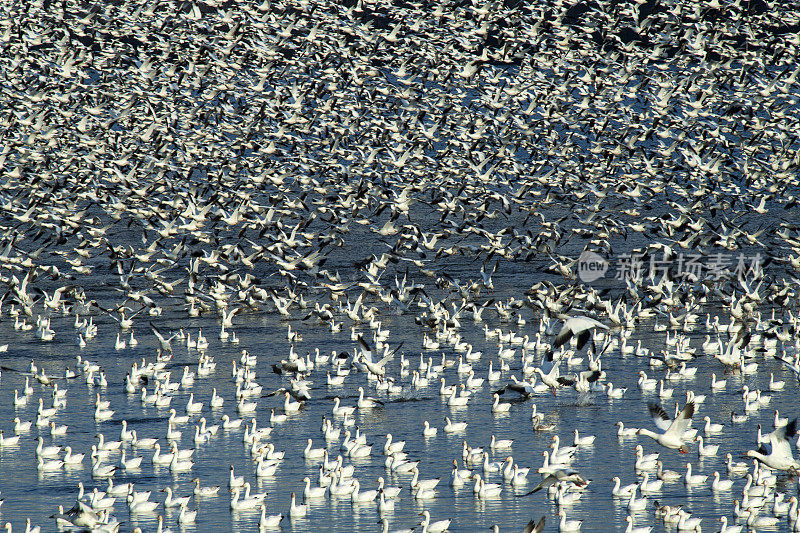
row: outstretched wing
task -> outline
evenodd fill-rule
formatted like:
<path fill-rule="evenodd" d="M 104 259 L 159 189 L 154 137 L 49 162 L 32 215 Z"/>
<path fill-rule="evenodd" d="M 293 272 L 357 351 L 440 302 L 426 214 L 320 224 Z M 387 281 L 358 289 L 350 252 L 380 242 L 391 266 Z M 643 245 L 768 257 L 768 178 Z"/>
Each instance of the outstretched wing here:
<path fill-rule="evenodd" d="M 784 426 L 775 430 L 769 434 L 769 439 L 772 450 L 771 455 L 783 457 L 791 459 L 793 458 L 791 443 L 788 441 L 797 433 L 797 419 L 794 419 Z"/>
<path fill-rule="evenodd" d="M 590 383 L 595 383 L 601 376 L 603 372 L 595 370 L 586 370 L 588 371 L 583 371 L 579 374 L 580 378 Z"/>
<path fill-rule="evenodd" d="M 397 352 L 401 347 L 402 347 L 403 343 L 402 341 L 397 347 L 393 349 L 390 353 L 381 359 L 375 364 L 378 366 L 384 366 L 387 362 L 391 360 Z"/>
<path fill-rule="evenodd" d="M 575 384 L 576 380 L 574 376 L 560 376 L 556 378 L 556 381 L 560 384 L 564 386 L 571 386 Z"/>
<path fill-rule="evenodd" d="M 538 522 L 534 523 L 532 519 L 525 527 L 522 533 L 540 533 L 544 531 L 546 520 L 546 516 L 542 516 Z"/>
<path fill-rule="evenodd" d="M 363 337 L 362 335 L 359 335 L 357 340 L 360 348 L 365 358 L 368 362 L 372 363 L 372 356 L 373 352 L 371 347 L 368 343 Z"/>
<path fill-rule="evenodd" d="M 573 332 L 569 326 L 569 321 L 567 321 L 562 327 L 558 334 L 553 342 L 553 348 L 557 348 L 567 343 L 571 339 Z"/>
<path fill-rule="evenodd" d="M 523 497 L 537 492 L 543 489 L 551 486 L 558 482 L 558 478 L 553 474 L 549 474 L 539 483 L 530 491 L 526 494 L 518 495 L 518 497 Z"/>
<path fill-rule="evenodd" d="M 552 350 L 548 350 L 545 355 L 544 359 L 540 366 L 542 372 L 555 378 L 559 375 L 559 372 L 553 370 L 558 368 L 560 364 L 561 359 L 563 356 L 563 351 L 556 355 Z"/>
<path fill-rule="evenodd" d="M 695 410 L 695 402 L 688 402 L 681 411 L 669 427 L 666 432 L 674 435 L 681 436 L 685 433 L 688 428 Z"/>
<path fill-rule="evenodd" d="M 653 402 L 648 402 L 648 408 L 655 425 L 660 431 L 665 432 L 671 427 L 672 421 L 669 416 L 660 405 Z"/>

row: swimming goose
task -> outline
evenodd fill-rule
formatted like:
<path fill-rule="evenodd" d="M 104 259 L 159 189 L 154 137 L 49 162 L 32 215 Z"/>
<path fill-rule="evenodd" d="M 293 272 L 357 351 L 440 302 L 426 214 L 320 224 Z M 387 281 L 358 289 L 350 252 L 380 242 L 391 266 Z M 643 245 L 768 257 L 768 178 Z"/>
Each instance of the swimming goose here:
<path fill-rule="evenodd" d="M 708 445 L 704 445 L 703 437 L 699 435 L 694 439 L 698 444 L 698 455 L 702 457 L 711 457 L 716 456 L 719 446 L 718 444 Z"/>
<path fill-rule="evenodd" d="M 453 520 L 449 519 L 439 520 L 434 522 L 430 522 L 430 512 L 427 510 L 425 510 L 419 515 L 424 517 L 423 520 L 420 524 L 423 528 L 422 530 L 431 533 L 441 533 L 447 530 Z"/>
<path fill-rule="evenodd" d="M 191 481 L 196 485 L 193 492 L 196 497 L 210 497 L 217 496 L 221 486 L 211 486 L 201 487 L 199 478 L 195 478 Z"/>
<path fill-rule="evenodd" d="M 308 512 L 308 506 L 305 504 L 296 504 L 296 497 L 294 491 L 291 494 L 290 506 L 289 513 L 291 517 L 297 518 L 306 516 Z"/>
<path fill-rule="evenodd" d="M 353 482 L 354 488 L 350 495 L 352 503 L 369 503 L 373 502 L 377 499 L 379 491 L 377 490 L 360 491 L 360 483 L 356 478 Z"/>
<path fill-rule="evenodd" d="M 614 497 L 623 498 L 627 498 L 634 494 L 638 484 L 634 483 L 622 486 L 621 485 L 621 481 L 619 477 L 615 476 L 610 480 L 614 482 L 614 485 L 611 492 Z"/>
<path fill-rule="evenodd" d="M 269 530 L 273 530 L 279 528 L 280 523 L 284 517 L 284 514 L 268 515 L 266 513 L 266 505 L 260 505 L 259 507 L 261 511 L 259 522 L 259 529 L 262 531 Z"/>
<path fill-rule="evenodd" d="M 403 487 L 385 487 L 385 481 L 383 477 L 377 477 L 378 486 L 378 490 L 384 494 L 388 498 L 392 499 L 398 497 Z"/>
<path fill-rule="evenodd" d="M 312 448 L 312 439 L 307 439 L 307 445 L 304 450 L 303 454 L 306 459 L 319 459 L 323 458 L 324 452 L 327 451 L 323 448 Z"/>
<path fill-rule="evenodd" d="M 704 484 L 707 480 L 709 476 L 706 475 L 692 474 L 692 467 L 691 463 L 686 463 L 686 472 L 684 476 L 684 482 L 687 486 L 690 485 L 699 485 Z"/>
<path fill-rule="evenodd" d="M 232 494 L 230 504 L 230 509 L 233 511 L 237 511 L 257 508 L 263 501 L 256 498 L 244 498 L 240 499 L 241 494 L 241 490 L 238 486 L 231 489 Z"/>
<path fill-rule="evenodd" d="M 44 446 L 42 437 L 37 437 L 37 442 L 36 455 L 41 458 L 54 458 L 58 456 L 62 450 L 62 447 L 57 445 Z"/>
<path fill-rule="evenodd" d="M 582 520 L 573 520 L 567 521 L 566 517 L 566 513 L 564 509 L 560 509 L 558 513 L 560 518 L 559 527 L 559 532 L 575 532 L 580 531 L 582 522 Z"/>
<path fill-rule="evenodd" d="M 713 479 L 711 487 L 713 491 L 717 492 L 722 491 L 726 491 L 731 489 L 733 485 L 733 480 L 727 479 L 721 481 L 719 472 L 715 471 L 713 473 Z"/>
<path fill-rule="evenodd" d="M 166 492 L 167 495 L 165 500 L 163 503 L 165 508 L 174 508 L 183 506 L 188 504 L 191 498 L 190 496 L 180 497 L 173 497 L 172 488 L 168 486 L 160 490 L 160 492 Z"/>

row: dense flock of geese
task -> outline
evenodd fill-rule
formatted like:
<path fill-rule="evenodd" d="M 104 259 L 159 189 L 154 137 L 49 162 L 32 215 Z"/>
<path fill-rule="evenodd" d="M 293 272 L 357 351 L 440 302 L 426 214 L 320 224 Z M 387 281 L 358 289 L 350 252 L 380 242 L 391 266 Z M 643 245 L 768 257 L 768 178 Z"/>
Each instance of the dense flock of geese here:
<path fill-rule="evenodd" d="M 315 519 L 315 500 L 339 499 L 376 509 L 381 531 L 471 531 L 453 506 L 451 516 L 432 516 L 426 504 L 464 490 L 481 500 L 546 493 L 558 514 L 492 529 L 580 531 L 577 503 L 585 494 L 604 490 L 627 511 L 616 528 L 645 533 L 659 520 L 682 531 L 780 528 L 799 532 L 795 418 L 775 411 L 770 432 L 757 423 L 773 397 L 796 399 L 800 373 L 797 303 L 800 265 L 798 106 L 798 14 L 791 4 L 758 0 L 582 2 L 542 1 L 350 2 L 181 2 L 154 0 L 91 5 L 67 0 L 9 3 L 0 33 L 2 152 L 0 156 L 0 333 L 0 396 L 15 415 L 0 421 L 0 451 L 6 464 L 30 453 L 40 478 L 84 470 L 72 507 L 54 504 L 48 529 L 111 531 L 148 525 L 135 517 L 150 516 L 160 533 L 171 524 L 203 530 L 203 502 L 229 497 L 231 514 L 252 510 L 260 529 L 333 527 Z M 607 434 L 594 436 L 558 413 L 563 397 L 575 405 L 626 401 L 628 375 L 634 376 L 652 427 L 626 427 L 622 420 L 603 420 Z M 438 393 L 448 416 L 420 422 L 415 434 L 365 435 L 355 422 L 396 401 Z M 216 485 L 193 475 L 197 450 L 213 450 L 221 434 L 240 434 L 253 468 Z M 596 438 L 635 442 L 635 483 L 604 486 L 585 459 Z M 662 487 L 673 483 L 736 496 L 728 513 L 713 519 L 693 513 L 691 502 L 663 504 Z M 527 407 L 532 425 L 468 443 L 465 413 L 483 410 L 497 421 Z M 97 437 L 84 450 L 62 445 L 71 430 L 70 405 L 89 394 Z M 308 432 L 301 458 L 276 446 L 287 425 L 312 425 L 307 410 L 326 402 L 322 426 Z M 286 336 L 268 354 L 239 337 L 267 317 L 279 317 Z M 158 435 L 120 417 L 109 392 L 119 390 L 136 409 L 159 412 Z M 594 252 L 618 268 L 592 284 L 577 276 L 581 252 Z M 135 483 L 146 462 L 190 481 L 193 487 Z M 702 413 L 706 397 L 736 393 L 738 406 L 728 422 Z M 249 480 L 278 477 L 296 489 L 289 501 L 276 503 Z M 453 465 L 449 481 L 426 476 L 422 450 Z M 522 442 L 547 440 L 542 467 L 523 466 Z M 756 437 L 745 449 L 729 449 L 716 437 L 734 431 Z M 642 275 L 620 276 L 622 254 L 645 266 Z M 386 470 L 375 489 L 363 466 L 382 461 Z M 282 479 L 287 462 L 304 463 L 308 477 Z M 214 358 L 221 345 L 242 350 L 232 365 Z M 329 331 L 333 353 L 303 340 Z M 685 472 L 665 469 L 664 459 L 685 453 Z M 394 517 L 415 506 L 419 519 L 402 527 Z M 61 356 L 38 361 L 37 346 L 55 346 Z M 712 475 L 693 459 L 694 455 L 721 461 Z M 203 379 L 216 385 L 209 398 L 192 388 Z M 15 497 L 13 480 L 0 479 L 5 498 Z M 111 359 L 133 353 L 121 373 Z M 677 384 L 687 395 L 671 413 Z M 205 319 L 214 333 L 189 326 Z"/>

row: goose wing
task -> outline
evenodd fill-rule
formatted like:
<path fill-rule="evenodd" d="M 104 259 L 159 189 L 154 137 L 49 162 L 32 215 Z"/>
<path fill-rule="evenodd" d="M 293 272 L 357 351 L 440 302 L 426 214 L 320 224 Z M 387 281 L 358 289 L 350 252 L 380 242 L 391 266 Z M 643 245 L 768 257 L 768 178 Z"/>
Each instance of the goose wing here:
<path fill-rule="evenodd" d="M 662 432 L 666 432 L 671 426 L 672 420 L 660 405 L 653 402 L 648 402 L 648 408 L 651 416 L 656 427 Z"/>
<path fill-rule="evenodd" d="M 591 339 L 591 330 L 595 328 L 610 329 L 605 324 L 589 317 L 581 316 L 567 318 L 553 343 L 554 349 L 568 342 L 573 335 L 577 335 L 577 349 L 579 350 Z"/>
<path fill-rule="evenodd" d="M 561 361 L 562 355 L 560 354 L 557 356 L 552 350 L 548 350 L 543 361 L 540 366 L 543 373 L 553 378 L 557 378 L 559 374 L 559 370 L 558 369 Z"/>
<path fill-rule="evenodd" d="M 791 446 L 789 439 L 795 435 L 797 431 L 797 419 L 794 419 L 786 425 L 775 430 L 769 434 L 769 440 L 771 447 L 771 453 L 770 455 L 793 459 L 793 456 Z"/>
<path fill-rule="evenodd" d="M 392 359 L 393 359 L 394 355 L 399 351 L 403 344 L 403 342 L 401 342 L 398 346 L 393 349 L 390 353 L 381 359 L 375 364 L 378 366 L 383 367 L 386 363 Z"/>
<path fill-rule="evenodd" d="M 602 373 L 599 371 L 586 370 L 588 371 L 581 371 L 578 378 L 586 381 L 590 383 L 594 383 L 601 377 Z"/>
<path fill-rule="evenodd" d="M 362 354 L 368 362 L 372 363 L 373 361 L 372 357 L 373 353 L 372 347 L 369 344 L 363 337 L 362 335 L 359 335 L 357 340 L 362 353 Z"/>
<path fill-rule="evenodd" d="M 534 520 L 530 520 L 528 524 L 524 527 L 523 533 L 539 533 L 543 532 L 546 520 L 546 516 L 542 516 L 538 522 L 534 523 Z"/>
<path fill-rule="evenodd" d="M 681 411 L 665 432 L 673 435 L 682 436 L 688 428 L 695 410 L 695 406 L 694 402 L 688 402 Z"/>

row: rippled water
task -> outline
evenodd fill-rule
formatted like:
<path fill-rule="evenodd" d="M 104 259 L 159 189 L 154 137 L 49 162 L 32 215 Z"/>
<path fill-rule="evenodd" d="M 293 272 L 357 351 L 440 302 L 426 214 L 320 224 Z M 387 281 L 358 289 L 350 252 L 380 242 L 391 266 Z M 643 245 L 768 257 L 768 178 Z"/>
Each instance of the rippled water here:
<path fill-rule="evenodd" d="M 553 524 L 558 509 L 541 493 L 522 498 L 514 496 L 530 489 L 539 477 L 532 473 L 528 486 L 516 490 L 506 484 L 500 498 L 482 501 L 474 497 L 470 485 L 454 491 L 448 483 L 452 459 L 459 458 L 464 439 L 471 446 L 488 446 L 491 435 L 515 439 L 511 454 L 520 465 L 538 467 L 553 435 L 571 444 L 573 429 L 598 436 L 593 446 L 579 450 L 574 466 L 593 481 L 583 498 L 567 510 L 570 519 L 584 519 L 584 531 L 624 530 L 625 505 L 610 496 L 611 476 L 620 476 L 624 483 L 634 482 L 634 445 L 640 441 L 648 452 L 660 452 L 666 467 L 683 472 L 687 459 L 698 472 L 711 475 L 717 469 L 725 478 L 724 454 L 731 451 L 735 458 L 754 446 L 757 422 L 769 432 L 774 408 L 791 417 L 798 403 L 797 386 L 777 361 L 766 359 L 755 376 L 728 375 L 728 388 L 715 394 L 709 391 L 710 373 L 723 370 L 713 357 L 701 357 L 690 364 L 699 368 L 695 378 L 674 383 L 674 398 L 682 403 L 686 389 L 708 395 L 695 418 L 699 421 L 706 415 L 726 426 L 722 433 L 707 440 L 721 445 L 718 457 L 698 459 L 695 445 L 688 457 L 663 449 L 647 438 L 618 439 L 613 424 L 620 419 L 628 426 L 652 428 L 645 403 L 657 394 L 641 394 L 635 383 L 639 369 L 660 378 L 665 372 L 649 370 L 646 359 L 613 351 L 602 356 L 609 381 L 629 389 L 623 399 L 611 400 L 600 392 L 581 399 L 571 390 L 540 395 L 527 402 L 514 402 L 509 414 L 496 416 L 490 410 L 492 384 L 484 384 L 466 408 L 450 409 L 438 393 L 438 382 L 421 391 L 407 387 L 399 397 L 385 398 L 386 406 L 356 413 L 356 423 L 375 446 L 371 457 L 354 462 L 363 490 L 375 488 L 377 476 L 386 476 L 388 484 L 405 487 L 394 512 L 387 515 L 394 527 L 416 525 L 422 509 L 429 509 L 434 519 L 453 517 L 452 531 L 481 531 L 499 523 L 501 530 L 517 530 L 530 519 L 546 514 Z M 316 480 L 318 461 L 307 462 L 301 454 L 307 437 L 313 437 L 317 447 L 324 444 L 319 427 L 323 415 L 330 417 L 333 396 L 342 396 L 346 405 L 355 405 L 357 386 L 367 384 L 366 374 L 352 372 L 344 387 L 327 387 L 324 368 L 312 373 L 314 398 L 298 413 L 276 428 L 270 441 L 287 455 L 275 478 L 257 479 L 241 431 L 221 432 L 197 449 L 195 466 L 192 472 L 171 475 L 167 468 L 152 468 L 149 449 L 134 452 L 145 457 L 140 473 L 116 473 L 115 482 L 135 481 L 137 490 L 153 490 L 152 500 L 163 501 L 162 487 L 172 486 L 178 496 L 191 493 L 191 479 L 198 476 L 204 485 L 222 484 L 220 497 L 196 501 L 199 513 L 196 525 L 185 529 L 251 531 L 258 528 L 258 513 L 231 513 L 228 508 L 227 479 L 230 464 L 260 491 L 267 491 L 268 513 L 287 512 L 290 492 L 302 493 L 304 475 Z M 71 446 L 78 452 L 88 452 L 98 433 L 117 440 L 123 418 L 142 437 L 165 437 L 167 411 L 141 405 L 138 394 L 126 395 L 122 383 L 132 361 L 153 358 L 157 346 L 152 333 L 136 329 L 137 348 L 114 351 L 115 325 L 99 318 L 100 334 L 83 350 L 74 344 L 73 317 L 54 315 L 52 323 L 57 335 L 52 343 L 40 342 L 32 332 L 18 333 L 7 318 L 0 326 L 0 343 L 11 344 L 0 360 L 6 368 L 25 369 L 32 358 L 50 374 L 61 375 L 66 366 L 75 367 L 75 355 L 100 362 L 108 377 L 108 387 L 88 386 L 81 377 L 58 385 L 67 388 L 67 407 L 54 417 L 56 424 L 69 424 L 68 435 L 52 439 L 45 427 L 45 442 Z M 308 321 L 282 321 L 270 315 L 236 317 L 234 329 L 242 342 L 237 346 L 217 341 L 218 322 L 210 318 L 187 319 L 166 314 L 155 322 L 164 329 L 181 327 L 194 335 L 200 328 L 209 339 L 208 353 L 219 363 L 214 374 L 177 393 L 171 403 L 181 413 L 190 393 L 206 404 L 201 415 L 216 422 L 224 412 L 237 418 L 230 362 L 245 348 L 258 356 L 257 381 L 268 391 L 283 385 L 283 378 L 271 372 L 271 364 L 288 355 L 287 324 L 301 331 L 304 339 L 295 345 L 296 352 L 352 349 L 349 330 L 334 334 Z M 2 519 L 19 525 L 27 517 L 51 530 L 54 522 L 49 518 L 59 504 L 69 508 L 74 502 L 79 481 L 88 488 L 105 487 L 107 482 L 92 479 L 88 458 L 82 468 L 37 475 L 34 449 L 39 431 L 35 426 L 15 447 L 4 447 L 0 456 L 0 490 L 4 499 Z M 349 500 L 329 499 L 313 502 L 307 519 L 284 519 L 283 529 L 294 531 L 366 531 L 379 529 L 376 505 L 352 505 Z M 405 442 L 410 458 L 419 459 L 422 478 L 441 477 L 435 500 L 418 503 L 408 493 L 409 476 L 389 476 L 381 452 L 386 432 Z M 728 513 L 744 482 L 739 479 L 732 492 L 713 496 L 708 486 L 689 490 L 680 482 L 667 485 L 656 500 L 683 505 L 712 528 L 718 516 Z M 13 389 L 23 389 L 24 375 L 5 370 L 0 381 L 0 425 L 7 436 L 13 434 L 13 417 L 34 420 L 39 397 L 49 406 L 51 389 L 37 383 L 26 407 L 13 409 Z M 745 424 L 731 425 L 730 411 L 742 411 L 741 385 L 767 389 L 770 372 L 787 381 L 786 391 L 774 394 L 770 405 L 751 415 Z M 385 315 L 383 326 L 391 331 L 390 343 L 404 342 L 403 349 L 413 368 L 419 363 L 420 337 L 411 315 Z M 498 368 L 497 344 L 484 339 L 483 326 L 466 319 L 460 329 L 466 340 L 485 353 L 475 365 L 478 375 L 485 375 L 490 360 Z M 117 502 L 114 515 L 128 529 L 137 526 L 154 530 L 156 514 L 130 517 L 124 502 Z M 664 349 L 664 333 L 653 333 L 652 322 L 640 325 L 630 339 L 654 350 Z M 173 380 L 179 379 L 184 364 L 194 368 L 199 354 L 179 345 L 172 360 Z M 95 394 L 110 401 L 115 413 L 111 421 L 95 423 L 93 416 Z M 530 420 L 531 402 L 556 426 L 553 432 L 533 432 Z M 487 317 L 488 326 L 532 334 L 538 328 L 529 311 L 522 312 L 531 322 L 523 326 L 501 323 L 493 316 Z M 258 399 L 258 425 L 268 425 L 270 407 L 281 411 L 282 401 L 275 397 Z M 446 435 L 441 431 L 445 416 L 469 423 L 465 434 Z M 222 410 L 208 410 L 211 391 L 215 386 L 226 402 Z M 437 438 L 422 438 L 423 419 L 440 428 Z M 182 448 L 192 447 L 193 422 L 183 426 Z M 496 388 L 521 371 L 518 355 Z M 706 332 L 702 322 L 691 335 L 698 349 Z M 453 367 L 443 373 L 448 384 L 461 381 Z M 177 512 L 167 512 L 166 520 L 174 529 Z M 397 359 L 388 366 L 391 375 L 400 373 Z M 640 523 L 650 522 L 651 507 L 641 515 Z M 510 290 L 507 278 L 499 284 L 498 293 Z M 331 455 L 339 454 L 339 442 L 329 445 Z M 502 460 L 508 452 L 496 453 L 491 460 Z M 454 360 L 458 355 L 445 348 L 446 357 Z M 440 360 L 442 349 L 429 354 Z"/>

